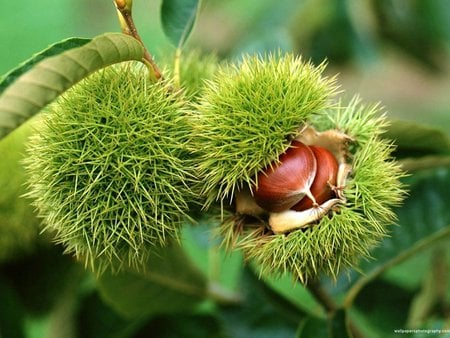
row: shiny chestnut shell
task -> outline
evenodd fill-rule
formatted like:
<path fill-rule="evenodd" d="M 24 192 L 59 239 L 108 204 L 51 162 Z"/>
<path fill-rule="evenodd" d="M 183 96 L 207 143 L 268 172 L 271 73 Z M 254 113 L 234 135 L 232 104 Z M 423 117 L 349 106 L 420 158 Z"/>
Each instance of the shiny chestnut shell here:
<path fill-rule="evenodd" d="M 319 206 L 328 200 L 334 198 L 335 194 L 332 188 L 336 185 L 338 166 L 337 161 L 332 153 L 325 148 L 318 146 L 311 145 L 309 148 L 312 150 L 317 163 L 316 175 L 310 189 L 311 193 Z M 291 209 L 298 211 L 302 211 L 310 208 L 314 206 L 314 204 L 312 200 L 306 196 L 301 201 L 294 205 Z"/>
<path fill-rule="evenodd" d="M 316 175 L 316 159 L 311 148 L 298 141 L 293 141 L 291 145 L 279 158 L 279 162 L 268 167 L 257 175 L 257 186 L 253 191 L 254 197 L 257 204 L 262 208 L 270 212 L 280 212 L 289 209 L 298 203 L 308 193 L 311 186 Z"/>

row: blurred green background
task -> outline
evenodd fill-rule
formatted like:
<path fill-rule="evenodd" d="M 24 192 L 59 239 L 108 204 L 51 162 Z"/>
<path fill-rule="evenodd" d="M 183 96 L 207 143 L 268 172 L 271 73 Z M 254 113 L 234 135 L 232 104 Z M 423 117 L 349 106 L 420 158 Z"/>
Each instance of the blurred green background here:
<path fill-rule="evenodd" d="M 293 51 L 317 63 L 327 59 L 329 66 L 327 70 L 330 74 L 338 73 L 344 98 L 359 92 L 364 101 L 381 102 L 390 116 L 425 123 L 439 128 L 450 134 L 450 0 L 205 0 L 202 11 L 188 46 L 214 52 L 224 59 L 238 59 L 243 52 L 259 52 L 277 50 Z M 25 317 L 25 322 L 31 338 L 44 336 L 43 332 L 49 332 L 48 337 L 62 337 L 59 333 L 71 330 L 56 326 L 72 322 L 66 320 L 68 308 L 80 308 L 81 318 L 74 318 L 82 323 L 81 332 L 112 326 L 125 326 L 124 322 L 100 301 L 97 294 L 91 293 L 93 281 L 81 283 L 83 273 L 80 266 L 72 264 L 71 257 L 61 255 L 61 248 L 34 242 L 37 232 L 34 218 L 30 216 L 30 234 L 18 249 L 24 251 L 24 258 L 18 261 L 4 262 L 17 254 L 12 250 L 0 255 L 0 305 L 0 327 L 19 333 L 24 310 L 17 305 L 25 300 L 26 310 L 39 317 L 51 308 L 56 308 L 48 321 Z M 92 37 L 102 33 L 120 30 L 112 1 L 68 0 L 2 1 L 0 13 L 0 74 L 3 74 L 50 44 L 72 36 Z M 388 308 L 405 317 L 408 310 L 405 304 L 417 294 L 433 305 L 434 299 L 428 295 L 435 290 L 421 288 L 422 280 L 428 281 L 431 249 L 387 273 L 383 280 L 374 282 L 361 297 L 361 303 L 366 309 L 368 318 L 385 326 L 385 319 L 395 318 Z M 2 160 L 18 166 L 2 166 L 0 188 L 5 198 L 0 203 L 0 223 L 22 226 L 23 221 L 1 217 L 12 213 L 9 202 L 24 193 L 22 185 L 14 184 L 13 175 L 19 182 L 23 179 L 17 155 L 23 153 L 22 143 L 4 140 L 0 149 Z M 140 1 L 134 0 L 135 20 L 146 46 L 156 57 L 157 62 L 173 48 L 163 34 L 160 17 L 160 1 Z M 303 307 L 314 310 L 314 302 L 305 302 L 305 291 L 301 288 L 292 289 L 290 280 L 283 280 L 272 286 Z M 210 326 L 218 325 L 212 316 L 206 311 L 203 317 L 188 314 L 180 318 L 183 322 L 195 324 L 195 336 L 199 337 L 197 329 L 204 326 L 205 320 Z M 172 329 L 180 321 L 177 313 L 172 317 L 156 317 L 147 325 L 153 332 L 156 326 Z M 267 327 L 284 328 L 280 316 L 265 318 L 254 337 L 260 338 L 262 332 L 273 334 Z M 248 313 L 238 313 L 240 318 L 253 318 L 254 309 L 269 305 L 267 298 L 259 299 L 252 294 L 253 306 L 247 308 Z M 429 197 L 435 204 L 424 212 L 435 211 L 435 206 L 449 205 L 445 199 L 437 204 L 433 194 L 422 193 L 410 200 L 422 206 L 419 197 Z M 385 299 L 387 281 L 399 286 L 391 294 L 399 296 L 394 299 Z M 233 273 L 226 269 L 228 279 L 233 279 L 239 266 L 240 258 L 230 263 Z M 444 177 L 437 186 L 445 190 L 447 180 L 439 170 L 436 177 Z M 246 291 L 255 293 L 257 282 L 253 281 Z M 77 305 L 76 299 L 81 295 L 85 299 L 83 305 Z M 29 130 L 23 129 L 16 137 L 25 137 Z M 21 187 L 4 194 L 9 186 Z M 205 256 L 202 251 L 198 256 L 205 265 Z M 236 327 L 236 318 L 230 316 L 232 325 Z M 37 255 L 26 255 L 33 250 L 39 250 Z M 441 249 L 448 251 L 448 240 Z M 446 257 L 438 251 L 436 257 Z M 379 296 L 374 290 L 383 290 Z M 434 187 L 435 181 L 431 180 L 430 187 Z M 426 310 L 411 312 L 422 314 Z M 332 288 L 338 295 L 340 289 Z M 6 178 L 11 183 L 4 185 Z M 105 337 L 99 334 L 91 337 Z"/>
<path fill-rule="evenodd" d="M 450 2 L 446 0 L 319 0 L 206 0 L 189 45 L 216 52 L 223 58 L 238 58 L 242 52 L 257 52 L 280 49 L 297 52 L 318 63 L 325 59 L 329 60 L 329 73 L 338 73 L 342 89 L 349 93 L 360 93 L 365 100 L 374 102 L 381 101 L 391 116 L 418 121 L 440 127 L 450 133 L 450 20 Z M 0 15 L 0 74 L 4 73 L 19 63 L 52 43 L 68 37 L 76 36 L 91 37 L 106 32 L 119 30 L 113 1 L 68 0 L 64 1 L 48 0 L 35 1 L 25 0 L 20 2 L 4 1 Z M 171 47 L 162 32 L 159 15 L 160 1 L 134 1 L 135 21 L 148 48 L 157 56 Z"/>

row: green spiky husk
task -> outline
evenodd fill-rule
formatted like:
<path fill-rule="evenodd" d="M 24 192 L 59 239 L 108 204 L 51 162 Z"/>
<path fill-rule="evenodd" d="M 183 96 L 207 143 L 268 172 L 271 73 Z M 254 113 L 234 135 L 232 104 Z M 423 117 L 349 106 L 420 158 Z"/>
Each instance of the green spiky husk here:
<path fill-rule="evenodd" d="M 193 124 L 196 137 L 193 143 L 193 150 L 199 158 L 199 179 L 202 183 L 200 190 L 206 201 L 204 206 L 208 206 L 217 201 L 231 200 L 236 189 L 245 185 L 252 186 L 257 173 L 275 160 L 288 146 L 291 140 L 297 136 L 300 126 L 310 118 L 312 114 L 327 107 L 329 98 L 335 91 L 334 79 L 322 77 L 323 65 L 316 67 L 292 55 L 282 55 L 278 53 L 261 57 L 253 56 L 245 56 L 240 64 L 220 67 L 211 81 L 207 81 L 197 105 L 198 114 L 194 118 Z"/>
<path fill-rule="evenodd" d="M 350 148 L 352 156 L 352 172 L 344 190 L 347 201 L 338 211 L 322 218 L 318 223 L 307 229 L 294 231 L 286 235 L 276 235 L 262 228 L 245 228 L 236 223 L 236 217 L 232 216 L 226 219 L 220 230 L 227 248 L 239 248 L 243 250 L 247 258 L 255 260 L 260 266 L 262 274 L 277 274 L 290 273 L 297 279 L 303 282 L 316 277 L 322 273 L 335 277 L 344 267 L 355 266 L 361 258 L 370 256 L 369 252 L 387 233 L 389 225 L 393 224 L 396 218 L 392 208 L 400 204 L 403 198 L 404 192 L 398 179 L 404 174 L 391 157 L 393 145 L 380 137 L 387 123 L 383 116 L 378 116 L 378 107 L 360 105 L 358 99 L 353 99 L 349 105 L 334 108 L 312 117 L 309 122 L 320 130 L 337 129 L 355 139 Z"/>
<path fill-rule="evenodd" d="M 177 56 L 179 58 L 179 77 L 180 85 L 183 89 L 186 96 L 189 97 L 190 101 L 196 101 L 204 87 L 203 85 L 205 80 L 212 79 L 219 65 L 219 60 L 215 54 L 207 54 L 195 49 L 184 52 L 184 51 L 178 56 L 175 54 L 164 58 L 165 64 L 164 63 L 165 68 L 164 73 L 170 78 L 174 76 L 175 70 L 174 71 Z"/>
<path fill-rule="evenodd" d="M 100 273 L 106 269 L 120 270 L 123 264 L 141 269 L 153 247 L 163 245 L 170 239 L 178 237 L 178 231 L 189 207 L 190 186 L 193 176 L 183 159 L 188 155 L 186 147 L 190 132 L 186 118 L 188 114 L 182 94 L 173 92 L 169 82 L 150 83 L 144 68 L 132 63 L 126 63 L 107 68 L 90 76 L 68 92 L 45 114 L 43 126 L 29 146 L 27 164 L 29 175 L 30 196 L 34 198 L 40 214 L 44 218 L 46 229 L 56 232 L 56 241 L 64 244 L 67 252 L 73 254 L 87 265 Z"/>

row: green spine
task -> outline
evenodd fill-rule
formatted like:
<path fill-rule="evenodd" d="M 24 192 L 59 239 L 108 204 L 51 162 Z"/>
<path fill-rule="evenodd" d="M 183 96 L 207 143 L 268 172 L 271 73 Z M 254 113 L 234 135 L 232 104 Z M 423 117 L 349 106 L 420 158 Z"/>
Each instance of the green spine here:
<path fill-rule="evenodd" d="M 189 187 L 194 179 L 191 171 L 185 160 L 188 156 L 187 144 L 190 134 L 187 105 L 182 94 L 173 91 L 170 83 L 165 82 L 151 83 L 143 67 L 132 62 L 110 67 L 91 76 L 68 92 L 45 114 L 43 126 L 29 147 L 27 165 L 29 173 L 30 196 L 34 198 L 47 230 L 56 232 L 56 240 L 64 244 L 67 252 L 73 254 L 99 273 L 108 268 L 119 271 L 124 264 L 141 269 L 151 249 L 178 238 L 178 231 L 188 211 L 192 194 Z"/>

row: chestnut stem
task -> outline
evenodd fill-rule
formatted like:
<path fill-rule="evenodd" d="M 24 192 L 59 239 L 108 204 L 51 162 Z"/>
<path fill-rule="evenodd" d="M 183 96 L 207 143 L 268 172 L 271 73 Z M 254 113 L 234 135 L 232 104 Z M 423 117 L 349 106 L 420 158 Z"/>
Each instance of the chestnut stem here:
<path fill-rule="evenodd" d="M 151 55 L 145 47 L 143 42 L 139 34 L 133 20 L 130 6 L 127 6 L 120 1 L 116 0 L 114 2 L 119 13 L 119 14 L 123 20 L 119 20 L 124 23 L 126 27 L 122 27 L 122 32 L 133 37 L 141 43 L 144 47 L 144 59 L 143 61 L 148 67 L 152 72 L 154 77 L 158 80 L 162 80 L 164 79 L 160 70 L 154 61 Z"/>

